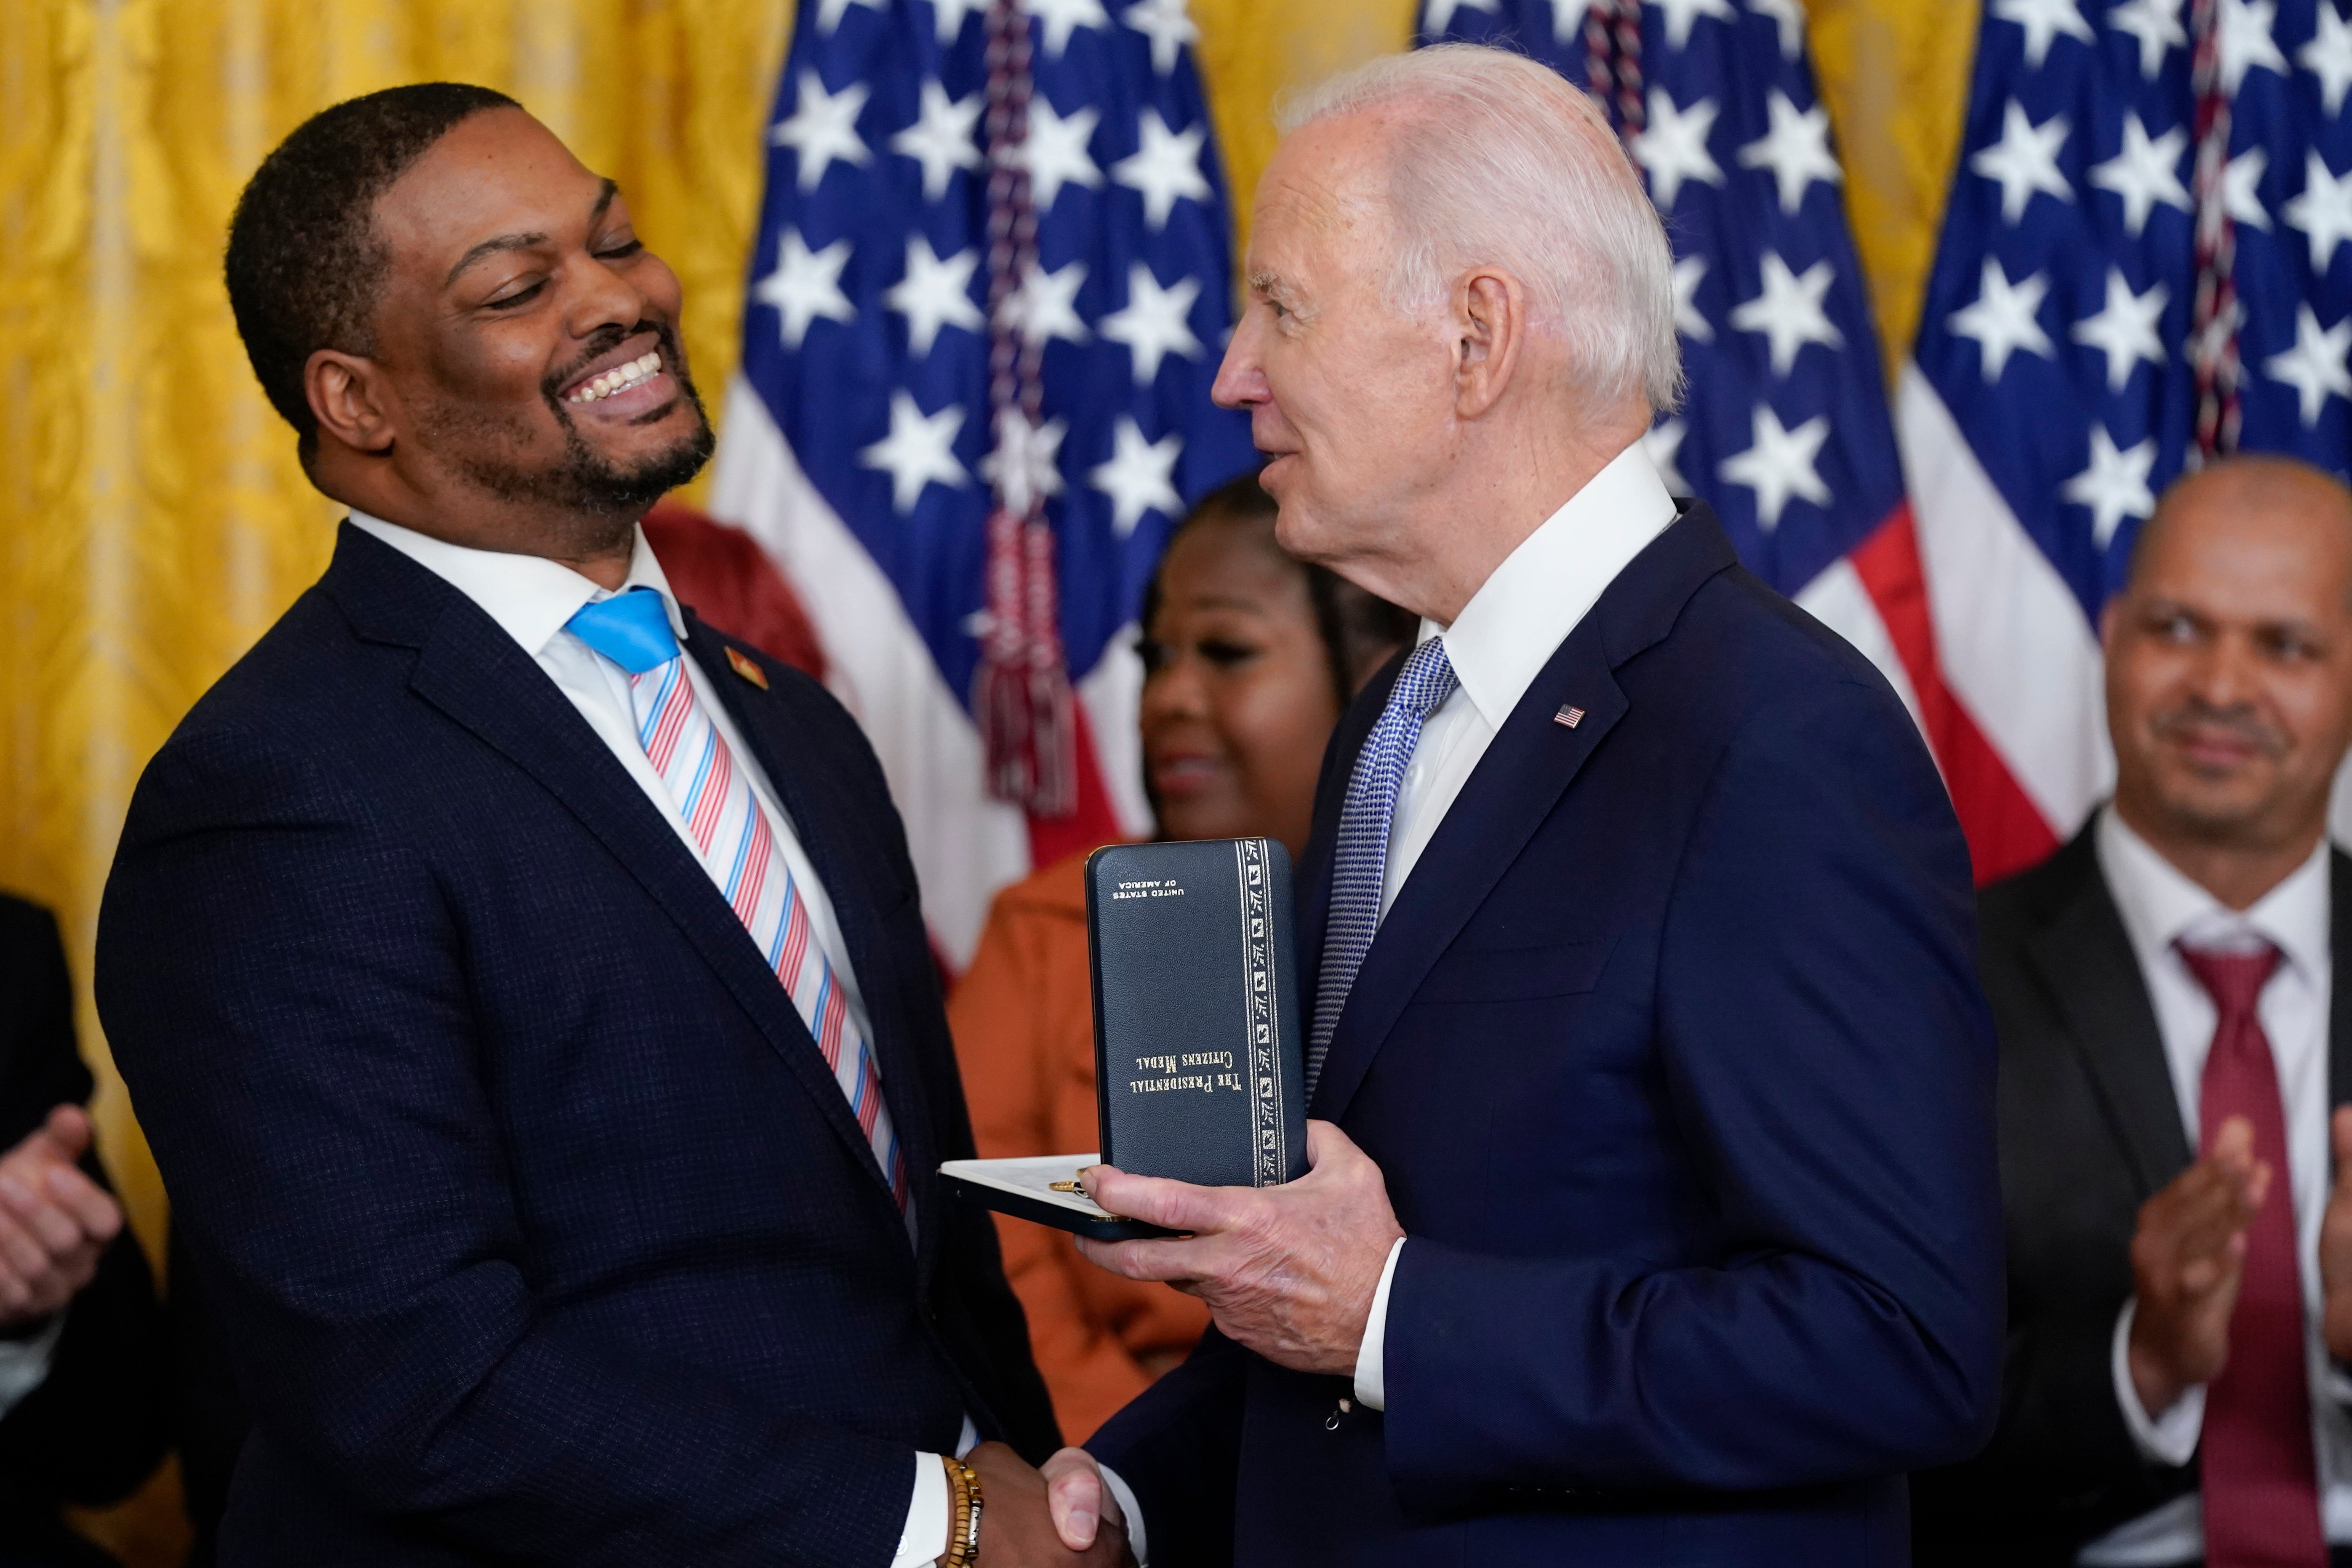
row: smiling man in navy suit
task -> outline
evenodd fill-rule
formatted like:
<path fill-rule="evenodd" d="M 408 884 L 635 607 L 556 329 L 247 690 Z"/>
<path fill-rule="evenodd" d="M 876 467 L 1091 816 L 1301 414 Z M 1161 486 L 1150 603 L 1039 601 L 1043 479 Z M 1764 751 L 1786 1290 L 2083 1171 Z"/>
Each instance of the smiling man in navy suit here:
<path fill-rule="evenodd" d="M 326 574 L 194 710 L 142 779 L 103 907 L 100 1005 L 255 1417 L 220 1536 L 224 1564 L 888 1565 L 950 1561 L 951 1502 L 982 1481 L 980 1541 L 989 1568 L 1065 1562 L 1035 1470 L 1055 1434 L 989 1226 L 947 1213 L 931 1173 L 973 1150 L 909 863 L 881 772 L 848 715 L 812 681 L 703 626 L 672 596 L 635 520 L 708 456 L 711 435 L 679 355 L 677 279 L 636 240 L 622 197 L 508 99 L 436 83 L 353 100 L 300 127 L 256 174 L 231 228 L 226 273 L 242 337 L 318 488 L 352 508 Z"/>
<path fill-rule="evenodd" d="M 1203 1190 L 1097 1168 L 1088 1184 L 1104 1205 L 1194 1235 L 1086 1249 L 1123 1275 L 1175 1281 L 1209 1302 L 1215 1325 L 1197 1354 L 1112 1420 L 1088 1446 L 1116 1481 L 1102 1497 L 1084 1459 L 1054 1458 L 1055 1502 L 1080 1534 L 1091 1508 L 1128 1521 L 1148 1564 L 1887 1565 L 1906 1560 L 1906 1471 L 1969 1453 L 1987 1436 L 1998 1396 L 2001 1307 L 1991 1026 L 1976 979 L 1968 855 L 1935 768 L 1897 698 L 1864 658 L 1744 571 L 1706 506 L 1669 499 L 1640 439 L 1680 390 L 1669 247 L 1616 137 L 1583 95 L 1525 58 L 1465 46 L 1381 60 L 1308 98 L 1256 195 L 1246 312 L 1228 348 L 1217 395 L 1251 412 L 1286 546 L 1423 616 L 1422 641 L 1364 690 L 1332 742 L 1301 878 L 1312 1171 L 1286 1188 Z"/>

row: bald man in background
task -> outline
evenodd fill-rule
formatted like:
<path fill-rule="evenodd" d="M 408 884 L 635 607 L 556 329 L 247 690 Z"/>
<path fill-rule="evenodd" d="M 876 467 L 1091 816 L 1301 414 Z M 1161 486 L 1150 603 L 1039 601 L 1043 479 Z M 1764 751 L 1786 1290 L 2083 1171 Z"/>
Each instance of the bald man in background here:
<path fill-rule="evenodd" d="M 2326 838 L 2332 781 L 2352 739 L 2352 492 L 2320 471 L 2284 458 L 2243 457 L 2210 467 L 2171 489 L 2137 542 L 2128 581 L 2102 620 L 2116 793 L 2072 842 L 2042 867 L 1989 889 L 1982 900 L 1983 974 L 2001 1033 L 2000 1112 L 2011 1318 L 2000 1426 L 1982 1458 L 1915 1484 L 1920 1563 L 2238 1567 L 2352 1563 L 2352 1388 L 2337 1363 L 2352 1357 L 2352 1020 L 2333 981 L 2336 957 L 2352 957 L 2352 862 Z"/>

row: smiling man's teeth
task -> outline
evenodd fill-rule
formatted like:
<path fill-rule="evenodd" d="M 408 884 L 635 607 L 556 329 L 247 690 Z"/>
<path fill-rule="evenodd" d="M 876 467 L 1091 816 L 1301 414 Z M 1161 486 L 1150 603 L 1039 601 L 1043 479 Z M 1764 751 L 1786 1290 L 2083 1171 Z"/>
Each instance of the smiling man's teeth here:
<path fill-rule="evenodd" d="M 656 350 L 595 377 L 566 399 L 576 404 L 590 403 L 636 384 L 659 372 L 662 367 L 661 356 Z"/>

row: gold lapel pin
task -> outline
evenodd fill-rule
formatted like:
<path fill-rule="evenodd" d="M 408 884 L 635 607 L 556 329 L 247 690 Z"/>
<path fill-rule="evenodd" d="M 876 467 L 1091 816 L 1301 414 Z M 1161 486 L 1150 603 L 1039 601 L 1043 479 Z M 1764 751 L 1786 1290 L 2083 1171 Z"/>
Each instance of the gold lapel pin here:
<path fill-rule="evenodd" d="M 739 650 L 730 647 L 727 649 L 727 657 L 732 669 L 740 678 L 762 690 L 769 690 L 769 681 L 764 672 L 756 662 Z"/>

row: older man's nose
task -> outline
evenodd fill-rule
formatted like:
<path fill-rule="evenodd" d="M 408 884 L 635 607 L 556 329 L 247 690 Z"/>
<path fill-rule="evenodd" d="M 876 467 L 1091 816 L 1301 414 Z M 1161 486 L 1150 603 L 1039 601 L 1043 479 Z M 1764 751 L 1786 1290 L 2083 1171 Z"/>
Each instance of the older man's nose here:
<path fill-rule="evenodd" d="M 1255 351 L 1254 333 L 1245 322 L 1234 332 L 1212 389 L 1213 402 L 1224 408 L 1246 408 L 1270 400 L 1270 391 Z"/>

